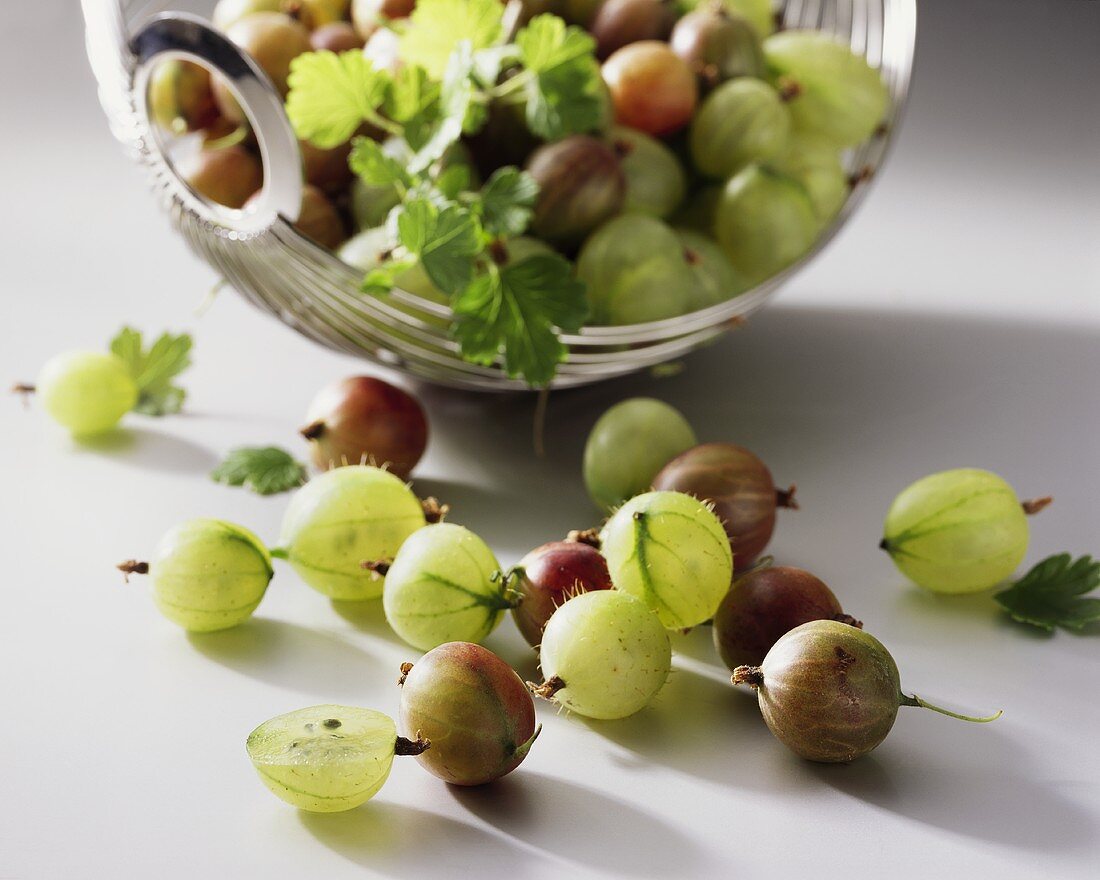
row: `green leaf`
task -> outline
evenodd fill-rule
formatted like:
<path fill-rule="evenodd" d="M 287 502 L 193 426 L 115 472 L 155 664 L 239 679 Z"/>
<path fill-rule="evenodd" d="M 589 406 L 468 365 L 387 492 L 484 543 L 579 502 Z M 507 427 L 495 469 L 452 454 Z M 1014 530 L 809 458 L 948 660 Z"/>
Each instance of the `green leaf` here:
<path fill-rule="evenodd" d="M 496 170 L 481 189 L 479 206 L 485 231 L 493 237 L 521 235 L 527 229 L 539 191 L 538 183 L 530 174 L 510 166 Z"/>
<path fill-rule="evenodd" d="M 402 39 L 401 56 L 406 63 L 421 65 L 433 79 L 442 77 L 453 49 L 460 41 L 467 41 L 473 51 L 489 48 L 498 42 L 503 35 L 502 20 L 504 6 L 497 0 L 419 0 L 409 20 L 409 26 Z"/>
<path fill-rule="evenodd" d="M 409 163 L 409 171 L 419 173 L 427 169 L 432 163 L 441 158 L 450 147 L 460 139 L 468 124 L 477 126 L 476 111 L 472 114 L 476 87 L 471 78 L 473 67 L 472 51 L 469 42 L 458 43 L 449 58 L 440 93 L 440 116 L 427 139 Z"/>
<path fill-rule="evenodd" d="M 581 64 L 558 67 L 540 74 L 528 82 L 526 89 L 526 119 L 528 127 L 534 134 L 547 140 L 558 140 L 573 134 L 590 132 L 600 128 L 604 121 L 606 99 L 599 84 L 599 69 L 594 63 L 590 66 Z"/>
<path fill-rule="evenodd" d="M 403 163 L 386 154 L 378 142 L 366 137 L 356 137 L 353 142 L 353 148 L 349 158 L 349 164 L 353 171 L 367 184 L 373 186 L 389 186 L 397 184 L 407 188 L 412 181 Z"/>
<path fill-rule="evenodd" d="M 447 167 L 441 171 L 435 181 L 435 185 L 444 199 L 453 200 L 461 193 L 469 189 L 471 182 L 471 168 L 465 164 L 455 164 Z"/>
<path fill-rule="evenodd" d="M 406 65 L 395 74 L 383 106 L 386 115 L 403 126 L 405 141 L 414 152 L 422 148 L 432 135 L 439 115 L 440 84 L 429 79 L 423 67 Z"/>
<path fill-rule="evenodd" d="M 502 352 L 506 371 L 512 377 L 522 376 L 532 387 L 545 386 L 553 377 L 559 364 L 566 359 L 568 352 L 556 331 L 574 332 L 580 329 L 588 315 L 584 284 L 574 279 L 570 263 L 559 255 L 539 254 L 502 269 L 492 266 L 487 274 L 478 277 L 454 300 L 454 308 L 458 321 L 454 331 L 464 356 L 477 363 L 490 365 Z"/>
<path fill-rule="evenodd" d="M 1036 565 L 1020 580 L 994 597 L 1015 620 L 1051 631 L 1057 626 L 1080 629 L 1093 622 L 1100 621 L 1100 598 L 1083 597 L 1100 585 L 1100 563 L 1085 555 L 1074 561 L 1068 552 L 1049 557 Z"/>
<path fill-rule="evenodd" d="M 387 91 L 383 106 L 386 116 L 399 123 L 406 123 L 422 114 L 438 101 L 440 89 L 439 84 L 429 79 L 426 71 L 418 65 L 405 65 L 395 73 Z"/>
<path fill-rule="evenodd" d="M 179 412 L 186 397 L 185 390 L 172 384 L 172 380 L 189 367 L 192 338 L 186 334 L 175 335 L 164 332 L 147 351 L 144 347 L 142 333 L 132 328 L 124 327 L 110 343 L 110 350 L 125 362 L 139 390 L 139 399 L 133 410 L 147 415 L 162 416 Z"/>
<path fill-rule="evenodd" d="M 574 26 L 568 26 L 557 16 L 547 14 L 537 16 L 517 34 L 516 43 L 522 63 L 533 76 L 526 86 L 528 127 L 538 136 L 551 140 L 596 129 L 603 121 L 606 99 L 602 90 L 598 63 L 594 55 L 595 41 L 586 31 Z"/>
<path fill-rule="evenodd" d="M 515 42 L 519 52 L 519 57 L 525 68 L 537 74 L 580 61 L 594 59 L 596 44 L 594 38 L 581 27 L 567 26 L 560 17 L 550 14 L 543 14 L 535 17 L 517 34 Z"/>
<path fill-rule="evenodd" d="M 388 74 L 373 67 L 362 52 L 357 50 L 338 54 L 327 51 L 305 53 L 292 60 L 288 79 L 289 91 L 286 103 L 288 116 L 297 135 L 318 147 L 326 149 L 334 148 L 350 140 L 363 123 L 373 119 L 388 93 L 390 78 Z"/>
<path fill-rule="evenodd" d="M 212 480 L 232 486 L 243 486 L 261 495 L 275 494 L 293 489 L 303 484 L 307 478 L 306 468 L 283 449 L 275 447 L 245 447 L 232 450 L 225 459 L 211 474 Z"/>
<path fill-rule="evenodd" d="M 442 209 L 424 197 L 407 202 L 395 211 L 397 238 L 410 252 L 418 257 L 430 279 L 442 290 L 450 295 L 466 288 L 473 273 L 474 259 L 481 251 L 480 230 L 475 219 L 467 209 L 452 205 Z"/>
<path fill-rule="evenodd" d="M 361 284 L 361 290 L 365 293 L 376 296 L 383 296 L 389 293 L 396 286 L 401 275 L 416 265 L 416 260 L 411 258 L 399 258 L 395 259 L 388 259 L 368 272 Z"/>

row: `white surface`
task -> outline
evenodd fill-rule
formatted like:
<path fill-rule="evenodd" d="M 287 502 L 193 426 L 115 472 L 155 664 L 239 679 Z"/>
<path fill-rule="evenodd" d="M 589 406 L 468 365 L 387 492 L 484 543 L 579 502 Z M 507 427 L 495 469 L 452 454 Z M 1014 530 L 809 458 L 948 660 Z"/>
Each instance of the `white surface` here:
<path fill-rule="evenodd" d="M 845 768 L 798 762 L 767 734 L 750 696 L 732 691 L 702 629 L 678 641 L 678 670 L 654 707 L 622 723 L 591 724 L 538 707 L 546 729 L 525 765 L 501 784 L 474 792 L 452 789 L 402 759 L 378 799 L 346 816 L 304 817 L 272 798 L 255 779 L 242 747 L 248 730 L 274 713 L 326 700 L 359 703 L 396 713 L 398 663 L 417 656 L 388 633 L 377 608 L 335 608 L 282 566 L 255 621 L 233 632 L 190 638 L 157 615 L 139 578 L 124 587 L 112 564 L 149 553 L 162 531 L 187 516 L 216 515 L 240 521 L 274 542 L 285 498 L 262 499 L 208 482 L 205 476 L 222 452 L 239 443 L 295 443 L 294 431 L 315 388 L 360 366 L 316 348 L 225 294 L 201 320 L 192 311 L 214 279 L 171 235 L 135 172 L 117 153 L 98 117 L 86 71 L 77 64 L 34 90 L 8 91 L 5 118 L 51 101 L 34 142 L 6 140 L 0 172 L 9 207 L 0 218 L 5 276 L 0 378 L 31 378 L 47 356 L 67 347 L 100 347 L 121 323 L 194 330 L 197 344 L 188 415 L 160 422 L 131 417 L 124 432 L 96 446 L 76 446 L 35 410 L 2 402 L 0 540 L 5 601 L 0 620 L 0 877 L 532 877 L 995 876 L 1095 877 L 1100 819 L 1096 635 L 1040 637 L 1004 620 L 988 597 L 940 600 L 909 588 L 875 546 L 886 505 L 909 480 L 937 468 L 979 464 L 1005 474 L 1025 495 L 1054 494 L 1058 502 L 1035 521 L 1029 563 L 1057 550 L 1098 553 L 1100 370 L 1095 170 L 1086 154 L 1053 192 L 1010 149 L 1004 161 L 971 168 L 980 178 L 944 172 L 927 151 L 932 106 L 918 104 L 889 174 L 834 249 L 743 333 L 691 359 L 684 375 L 660 383 L 644 377 L 552 399 L 547 460 L 530 455 L 530 401 L 423 391 L 435 432 L 416 487 L 452 501 L 455 519 L 483 534 L 505 562 L 593 517 L 579 482 L 579 452 L 589 426 L 604 406 L 633 393 L 654 393 L 680 406 L 705 439 L 735 439 L 762 453 L 780 481 L 797 480 L 802 511 L 783 514 L 772 550 L 780 560 L 814 569 L 894 652 L 908 689 L 977 710 L 1006 709 L 997 724 L 976 727 L 908 708 L 874 756 Z M 49 25 L 73 54 L 80 33 L 49 4 L 33 4 L 41 18 L 16 18 L 2 72 L 9 83 Z M 508 621 L 486 643 L 530 677 L 535 664 Z M 1008 182 L 1018 180 L 1033 197 L 1022 214 Z M 1036 98 L 1030 111 L 1049 120 L 1058 110 Z"/>

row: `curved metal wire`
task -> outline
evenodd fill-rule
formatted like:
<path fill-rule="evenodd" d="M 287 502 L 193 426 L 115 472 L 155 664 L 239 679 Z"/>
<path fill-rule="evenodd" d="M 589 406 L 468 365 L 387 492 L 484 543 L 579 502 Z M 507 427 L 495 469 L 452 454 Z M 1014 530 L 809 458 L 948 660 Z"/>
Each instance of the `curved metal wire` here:
<path fill-rule="evenodd" d="M 488 367 L 465 362 L 448 334 L 450 309 L 401 291 L 382 300 L 359 293 L 357 271 L 296 231 L 287 218 L 295 218 L 300 197 L 297 146 L 275 90 L 254 63 L 192 15 L 163 13 L 169 0 L 83 0 L 88 50 L 103 106 L 116 137 L 150 170 L 153 188 L 168 209 L 173 223 L 194 251 L 221 273 L 249 302 L 321 345 L 366 358 L 436 384 L 492 391 L 523 390 L 525 382 L 507 377 L 500 365 Z M 879 133 L 846 156 L 846 166 L 859 180 L 829 230 L 821 236 L 812 251 L 788 269 L 742 295 L 703 310 L 664 321 L 616 327 L 590 327 L 562 337 L 571 352 L 552 385 L 559 388 L 583 385 L 634 372 L 684 355 L 739 325 L 828 243 L 861 202 L 885 158 L 905 105 L 912 70 L 916 29 L 916 0 L 787 0 L 777 5 L 785 26 L 817 29 L 837 35 L 879 69 L 892 97 L 891 111 Z M 151 66 L 162 57 L 187 57 L 229 74 L 252 120 L 265 165 L 265 191 L 256 210 L 233 213 L 200 199 L 177 177 L 149 121 L 145 103 L 145 84 Z"/>

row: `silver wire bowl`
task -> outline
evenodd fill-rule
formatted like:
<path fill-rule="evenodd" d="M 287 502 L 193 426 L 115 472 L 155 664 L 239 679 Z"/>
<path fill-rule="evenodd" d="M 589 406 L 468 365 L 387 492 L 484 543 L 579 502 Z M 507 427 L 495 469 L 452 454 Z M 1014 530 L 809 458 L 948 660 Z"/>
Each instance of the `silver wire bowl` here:
<path fill-rule="evenodd" d="M 302 186 L 299 148 L 276 90 L 254 62 L 201 18 L 190 13 L 165 11 L 165 0 L 82 0 L 88 51 L 102 103 L 116 137 L 151 173 L 153 188 L 191 248 L 252 303 L 321 345 L 365 358 L 429 382 L 455 387 L 497 391 L 525 389 L 523 380 L 509 378 L 500 365 L 486 367 L 465 362 L 447 332 L 451 310 L 400 290 L 383 300 L 360 293 L 361 273 L 292 227 L 298 216 Z M 628 326 L 590 327 L 563 337 L 570 354 L 559 370 L 552 387 L 578 386 L 642 370 L 680 357 L 739 325 L 828 243 L 859 204 L 883 162 L 906 101 L 912 67 L 916 28 L 916 0 L 787 0 L 776 5 L 786 27 L 816 29 L 837 35 L 879 69 L 893 99 L 889 116 L 876 136 L 846 155 L 846 165 L 856 183 L 840 214 L 807 255 L 783 272 L 726 302 L 677 318 Z M 151 123 L 146 97 L 149 75 L 157 62 L 174 58 L 192 60 L 230 79 L 251 119 L 265 172 L 264 189 L 247 211 L 232 210 L 198 197 L 177 175 L 156 126 Z"/>

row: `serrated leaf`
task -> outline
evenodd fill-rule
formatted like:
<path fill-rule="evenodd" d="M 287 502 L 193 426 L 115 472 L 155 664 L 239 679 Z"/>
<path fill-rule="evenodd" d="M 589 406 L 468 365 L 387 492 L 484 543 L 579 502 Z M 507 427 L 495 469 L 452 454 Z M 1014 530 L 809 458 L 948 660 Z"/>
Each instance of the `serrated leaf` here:
<path fill-rule="evenodd" d="M 211 474 L 212 480 L 232 486 L 243 486 L 261 495 L 270 495 L 290 490 L 303 484 L 307 478 L 306 468 L 283 449 L 275 447 L 243 447 L 232 450 L 223 461 Z"/>
<path fill-rule="evenodd" d="M 513 377 L 522 376 L 533 388 L 547 385 L 569 353 L 556 331 L 576 332 L 589 315 L 584 285 L 575 279 L 568 261 L 557 255 L 539 254 L 502 269 L 493 266 L 486 274 L 477 277 L 455 300 L 453 305 L 458 321 L 453 331 L 464 356 L 477 363 L 492 364 L 502 354 L 506 372 Z"/>
<path fill-rule="evenodd" d="M 139 399 L 133 410 L 146 415 L 161 416 L 180 412 L 187 393 L 171 381 L 189 367 L 192 338 L 186 334 L 175 335 L 168 333 L 161 334 L 149 349 L 145 350 L 141 332 L 125 326 L 110 343 L 110 350 L 125 362 L 139 390 Z"/>
<path fill-rule="evenodd" d="M 289 91 L 286 103 L 287 113 L 297 136 L 323 149 L 331 149 L 347 143 L 364 122 L 372 119 L 388 94 L 390 78 L 387 73 L 373 67 L 362 51 L 355 50 L 338 54 L 328 51 L 304 53 L 292 60 L 288 79 Z"/>
<path fill-rule="evenodd" d="M 353 171 L 367 184 L 373 186 L 390 186 L 396 184 L 406 188 L 411 183 L 411 179 L 403 164 L 385 152 L 378 142 L 366 137 L 356 137 L 353 142 L 353 147 L 349 159 L 349 164 Z"/>
<path fill-rule="evenodd" d="M 434 284 L 449 295 L 467 288 L 472 276 L 475 256 L 481 251 L 480 230 L 476 221 L 467 209 L 452 205 L 441 209 L 425 198 L 410 201 L 395 211 L 397 239 L 412 254 L 416 255 Z"/>
<path fill-rule="evenodd" d="M 1049 557 L 1036 565 L 1022 578 L 1010 587 L 996 594 L 994 598 L 1018 621 L 1051 631 L 1058 626 L 1079 630 L 1089 624 L 1100 620 L 1100 598 L 1083 597 L 1100 585 L 1100 563 L 1085 555 L 1074 561 L 1068 552 Z"/>
<path fill-rule="evenodd" d="M 604 121 L 605 99 L 600 90 L 598 67 L 590 65 L 566 65 L 543 72 L 529 82 L 526 89 L 526 119 L 528 127 L 535 135 L 547 140 L 558 140 L 570 135 L 597 130 Z"/>
<path fill-rule="evenodd" d="M 401 41 L 401 56 L 405 62 L 422 66 L 432 78 L 442 78 L 449 56 L 458 42 L 467 41 L 474 51 L 488 48 L 499 42 L 503 34 L 502 24 L 503 6 L 498 0 L 419 0 L 409 20 L 409 25 Z"/>
<path fill-rule="evenodd" d="M 528 173 L 511 166 L 496 170 L 480 191 L 480 208 L 484 229 L 490 236 L 517 236 L 523 234 L 530 222 L 539 192 L 538 182 Z"/>
<path fill-rule="evenodd" d="M 593 59 L 596 47 L 595 39 L 584 29 L 574 26 L 567 26 L 560 17 L 550 14 L 543 14 L 534 17 L 516 36 L 515 44 L 524 67 L 536 74 L 583 59 Z"/>
<path fill-rule="evenodd" d="M 568 26 L 557 16 L 547 14 L 537 16 L 517 34 L 516 43 L 522 63 L 534 75 L 526 88 L 528 126 L 534 134 L 548 140 L 555 140 L 574 134 L 596 130 L 604 120 L 605 104 L 593 37 L 581 28 Z"/>

